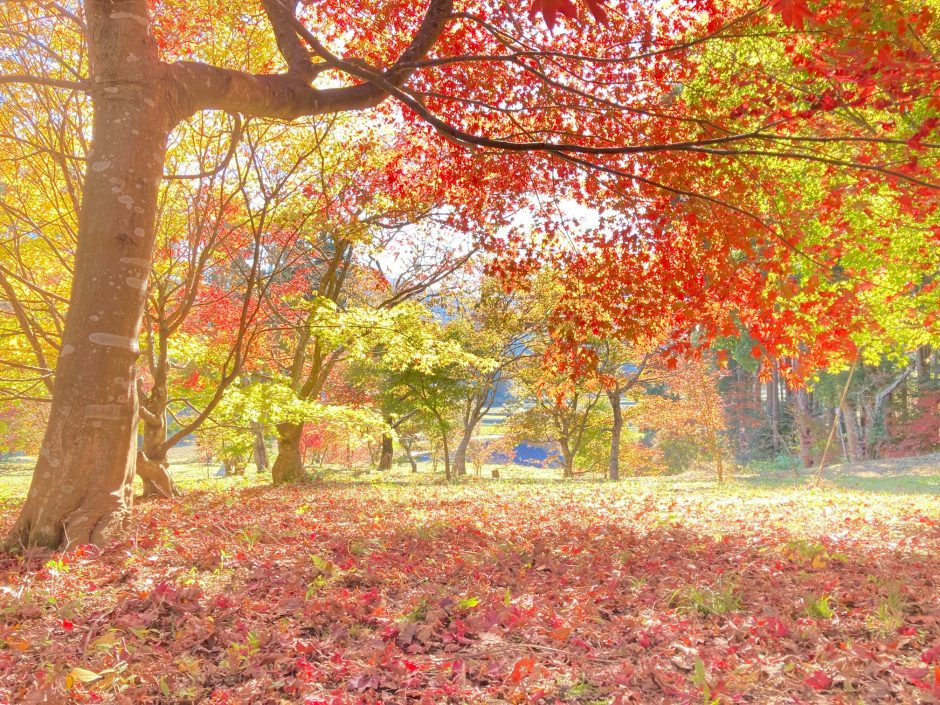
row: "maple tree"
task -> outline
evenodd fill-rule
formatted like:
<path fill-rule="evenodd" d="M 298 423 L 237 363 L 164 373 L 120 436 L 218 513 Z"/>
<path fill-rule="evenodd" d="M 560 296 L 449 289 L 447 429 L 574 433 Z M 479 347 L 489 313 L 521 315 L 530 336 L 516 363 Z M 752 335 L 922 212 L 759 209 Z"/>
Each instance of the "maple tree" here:
<path fill-rule="evenodd" d="M 492 410 L 499 394 L 524 359 L 534 355 L 528 344 L 537 328 L 540 310 L 531 292 L 505 292 L 498 281 L 483 277 L 482 281 L 471 281 L 472 291 L 459 292 L 446 298 L 443 303 L 444 314 L 448 320 L 446 334 L 454 337 L 464 349 L 485 360 L 487 364 L 470 367 L 462 376 L 461 392 L 454 404 L 459 416 L 457 424 L 459 435 L 453 455 L 453 471 L 456 476 L 465 475 L 468 455 L 473 437 L 482 420 Z"/>
<path fill-rule="evenodd" d="M 505 240 L 515 254 L 496 267 L 509 278 L 540 260 L 554 260 L 571 282 L 560 311 L 587 333 L 626 337 L 657 314 L 680 334 L 673 348 L 680 353 L 705 339 L 730 332 L 732 310 L 769 355 L 781 357 L 799 342 L 814 342 L 797 360 L 818 367 L 853 347 L 849 328 L 824 324 L 855 308 L 864 273 L 841 262 L 839 248 L 802 249 L 799 192 L 780 188 L 779 170 L 796 161 L 818 170 L 832 194 L 850 179 L 860 195 L 882 193 L 911 219 L 935 213 L 936 62 L 922 40 L 936 24 L 936 10 L 930 4 L 780 1 L 768 7 L 697 0 L 666 5 L 585 6 L 602 25 L 574 19 L 577 5 L 544 1 L 534 6 L 433 0 L 419 12 L 400 12 L 383 3 L 365 3 L 360 17 L 328 2 L 300 6 L 265 0 L 262 14 L 249 20 L 227 8 L 126 0 L 116 12 L 111 3 L 88 0 L 81 18 L 63 7 L 38 18 L 19 5 L 6 9 L 12 20 L 36 25 L 27 38 L 8 33 L 12 46 L 35 43 L 51 60 L 2 77 L 5 85 L 90 93 L 94 123 L 77 231 L 76 263 L 48 425 L 31 495 L 10 541 L 15 544 L 103 541 L 127 520 L 137 398 L 133 367 L 145 292 L 126 288 L 152 256 L 156 207 L 168 136 L 178 124 L 208 109 L 279 120 L 381 107 L 394 123 L 447 147 L 451 165 L 436 174 L 444 188 L 464 170 L 478 174 L 481 184 L 525 172 L 528 188 L 603 208 L 600 226 L 581 236 L 582 248 L 566 248 L 560 235 L 565 218 L 548 204 L 534 207 L 543 235 L 534 243 L 518 236 L 517 229 L 490 231 L 485 239 L 494 248 Z M 835 264 L 851 284 L 830 287 L 832 276 L 785 279 L 797 251 L 828 273 Z M 68 33 L 87 44 L 89 70 L 50 49 Z M 795 288 L 804 297 L 798 317 L 776 305 Z M 92 456 L 98 471 L 81 496 L 68 489 L 89 473 Z M 842 204 L 832 203 L 822 216 L 836 223 Z M 214 41 L 206 41 L 205 25 L 220 30 Z M 560 341 L 571 349 L 584 342 L 575 338 Z M 475 197 L 484 206 L 486 188 Z"/>

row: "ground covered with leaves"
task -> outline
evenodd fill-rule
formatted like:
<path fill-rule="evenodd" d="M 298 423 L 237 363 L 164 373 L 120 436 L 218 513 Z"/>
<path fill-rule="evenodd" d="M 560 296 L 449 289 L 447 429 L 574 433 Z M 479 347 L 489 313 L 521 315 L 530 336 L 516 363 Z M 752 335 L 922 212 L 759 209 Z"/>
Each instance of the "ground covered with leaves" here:
<path fill-rule="evenodd" d="M 241 487 L 189 492 L 182 500 L 142 503 L 127 541 L 108 548 L 0 559 L 0 703 L 33 703 L 509 703 L 932 703 L 940 699 L 940 499 L 931 494 L 894 494 L 841 488 L 759 487 L 658 479 L 609 484 L 578 482 L 363 483 L 318 483 L 292 488 Z M 13 522 L 13 505 L 0 514 L 1 529 Z"/>

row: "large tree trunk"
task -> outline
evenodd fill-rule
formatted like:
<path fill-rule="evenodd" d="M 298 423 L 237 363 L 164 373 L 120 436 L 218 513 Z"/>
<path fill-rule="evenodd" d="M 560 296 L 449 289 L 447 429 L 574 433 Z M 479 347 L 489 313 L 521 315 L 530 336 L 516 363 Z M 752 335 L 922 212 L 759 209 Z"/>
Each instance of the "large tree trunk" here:
<path fill-rule="evenodd" d="M 613 417 L 612 423 L 610 452 L 608 474 L 609 480 L 616 481 L 620 480 L 619 466 L 620 448 L 623 423 L 623 418 L 621 404 L 621 395 L 618 389 L 614 391 L 608 391 L 608 396 L 611 404 Z"/>
<path fill-rule="evenodd" d="M 272 468 L 272 479 L 275 484 L 280 484 L 301 481 L 305 476 L 300 445 L 303 429 L 303 424 L 287 423 L 277 424 L 278 453 Z"/>
<path fill-rule="evenodd" d="M 172 123 L 168 81 L 162 81 L 155 42 L 148 32 L 146 0 L 89 0 L 85 3 L 94 114 L 92 142 L 87 161 L 71 295 L 57 366 L 49 420 L 26 502 L 6 542 L 8 547 L 31 546 L 66 547 L 89 542 L 102 545 L 125 526 L 132 504 L 132 484 L 136 455 L 138 338 L 154 241 L 155 208 L 168 138 Z"/>

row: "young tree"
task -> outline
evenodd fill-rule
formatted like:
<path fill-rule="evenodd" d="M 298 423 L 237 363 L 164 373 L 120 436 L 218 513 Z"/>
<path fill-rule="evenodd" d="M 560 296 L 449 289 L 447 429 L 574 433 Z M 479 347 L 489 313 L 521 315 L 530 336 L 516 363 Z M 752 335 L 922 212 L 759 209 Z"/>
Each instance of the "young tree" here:
<path fill-rule="evenodd" d="M 307 253 L 303 232 L 309 221 L 305 193 L 315 176 L 305 166 L 315 148 L 279 139 L 280 127 L 267 122 L 246 128 L 244 143 L 217 172 L 196 180 L 193 188 L 164 189 L 158 217 L 158 250 L 149 285 L 145 325 L 145 358 L 148 364 L 149 385 L 140 383 L 140 414 L 143 425 L 143 443 L 138 453 L 137 469 L 150 493 L 171 494 L 175 491 L 166 469 L 168 450 L 197 430 L 210 416 L 230 385 L 240 378 L 257 350 L 253 349 L 263 335 L 282 292 L 282 279 Z M 168 434 L 168 415 L 179 421 L 173 434 Z M 217 149 L 217 161 L 226 155 Z M 200 164 L 212 161 L 203 155 Z M 183 421 L 179 411 L 189 412 Z"/>
<path fill-rule="evenodd" d="M 484 367 L 467 369 L 461 382 L 462 392 L 456 405 L 459 411 L 459 439 L 454 450 L 452 463 L 454 475 L 465 476 L 468 450 L 476 429 L 484 417 L 492 408 L 500 388 L 506 384 L 518 362 L 530 353 L 526 345 L 535 327 L 532 302 L 526 294 L 506 292 L 499 281 L 489 278 L 471 284 L 472 293 L 462 292 L 444 304 L 448 318 L 447 329 L 464 348 L 488 362 Z"/>
<path fill-rule="evenodd" d="M 611 417 L 610 448 L 607 474 L 609 480 L 616 481 L 620 479 L 620 460 L 624 422 L 623 403 L 627 395 L 640 383 L 648 383 L 654 378 L 646 372 L 650 362 L 657 352 L 651 343 L 629 345 L 617 340 L 605 340 L 594 346 L 598 354 L 598 371 L 603 382 L 611 409 Z"/>

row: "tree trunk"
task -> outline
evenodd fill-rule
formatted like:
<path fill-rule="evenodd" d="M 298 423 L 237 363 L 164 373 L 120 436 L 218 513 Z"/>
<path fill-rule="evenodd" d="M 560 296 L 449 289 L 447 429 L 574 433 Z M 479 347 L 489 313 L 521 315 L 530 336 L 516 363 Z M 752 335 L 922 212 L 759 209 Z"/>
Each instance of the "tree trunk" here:
<path fill-rule="evenodd" d="M 57 365 L 49 420 L 26 502 L 5 544 L 14 549 L 23 546 L 67 547 L 85 543 L 104 544 L 125 526 L 132 504 L 132 485 L 136 455 L 138 338 L 154 241 L 155 210 L 169 131 L 173 124 L 168 81 L 163 81 L 154 38 L 148 33 L 146 0 L 89 0 L 85 3 L 94 114 L 92 142 L 88 157 L 79 223 L 72 289 Z"/>
<path fill-rule="evenodd" d="M 767 385 L 767 411 L 771 427 L 771 447 L 774 457 L 780 452 L 782 445 L 782 441 L 780 433 L 779 404 L 779 367 L 775 362 L 772 376 Z"/>
<path fill-rule="evenodd" d="M 464 476 L 467 474 L 466 469 L 466 459 L 469 446 L 475 426 L 464 427 L 463 433 L 457 447 L 454 452 L 453 465 L 453 471 L 455 476 Z"/>
<path fill-rule="evenodd" d="M 394 451 L 393 438 L 390 432 L 382 435 L 382 444 L 380 457 L 378 467 L 378 471 L 387 471 L 392 468 Z"/>
<path fill-rule="evenodd" d="M 811 422 L 810 401 L 807 393 L 805 389 L 799 389 L 796 394 L 796 417 L 799 439 L 800 456 L 804 467 L 811 467 L 814 463 L 812 451 L 812 429 Z"/>
<path fill-rule="evenodd" d="M 442 428 L 441 435 L 443 450 L 443 456 L 445 472 L 445 479 L 448 481 L 452 479 L 452 469 L 450 457 L 449 448 L 446 429 Z"/>
<path fill-rule="evenodd" d="M 852 463 L 861 461 L 864 457 L 861 435 L 856 410 L 847 397 L 843 403 L 841 409 L 845 427 L 847 439 L 849 460 Z"/>
<path fill-rule="evenodd" d="M 563 463 L 563 479 L 574 478 L 574 456 L 570 449 L 566 441 L 560 441 L 560 446 L 562 451 Z"/>
<path fill-rule="evenodd" d="M 924 389 L 931 381 L 930 361 L 931 349 L 931 345 L 922 345 L 917 348 L 915 358 L 915 363 L 916 377 L 919 391 Z"/>
<path fill-rule="evenodd" d="M 253 452 L 253 456 L 256 467 L 256 472 L 260 473 L 269 469 L 269 461 L 264 433 L 264 426 L 260 423 L 255 421 L 251 424 L 254 435 Z"/>
<path fill-rule="evenodd" d="M 169 464 L 167 458 L 149 458 L 141 448 L 137 454 L 135 467 L 136 473 L 141 479 L 144 484 L 144 497 L 177 497 L 180 493 L 175 485 L 169 472 Z"/>
<path fill-rule="evenodd" d="M 623 425 L 623 418 L 621 404 L 621 395 L 619 390 L 614 391 L 608 391 L 608 396 L 611 404 L 613 417 L 612 426 L 608 476 L 611 481 L 618 481 L 620 478 L 619 467 L 619 461 L 622 429 Z"/>
<path fill-rule="evenodd" d="M 876 394 L 871 403 L 865 406 L 866 417 L 865 432 L 865 452 L 867 457 L 877 457 L 882 439 L 886 436 L 885 421 L 885 411 L 887 407 L 887 403 L 897 388 L 907 380 L 915 370 L 915 366 L 908 365 L 894 380 Z"/>
<path fill-rule="evenodd" d="M 272 479 L 275 484 L 281 484 L 301 481 L 305 476 L 300 446 L 303 429 L 303 424 L 287 423 L 277 424 L 278 453 L 272 468 Z"/>
<path fill-rule="evenodd" d="M 413 442 L 409 440 L 407 436 L 402 436 L 400 440 L 403 448 L 404 449 L 411 467 L 411 473 L 418 473 L 418 468 L 416 460 L 414 459 L 413 446 Z"/>
<path fill-rule="evenodd" d="M 140 413 L 143 423 L 143 443 L 136 456 L 136 473 L 142 480 L 145 497 L 155 496 L 172 497 L 180 494 L 173 482 L 169 470 L 166 443 L 167 439 L 166 406 L 168 397 L 165 376 L 158 371 L 154 386 L 148 395 L 140 401 Z"/>
<path fill-rule="evenodd" d="M 166 452 L 162 447 L 166 440 L 167 431 L 164 413 L 154 414 L 157 423 L 143 422 L 143 447 L 138 450 L 136 461 L 136 472 L 140 477 L 143 483 L 145 497 L 153 496 L 172 497 L 180 494 L 175 486 L 169 473 L 169 464 Z"/>

